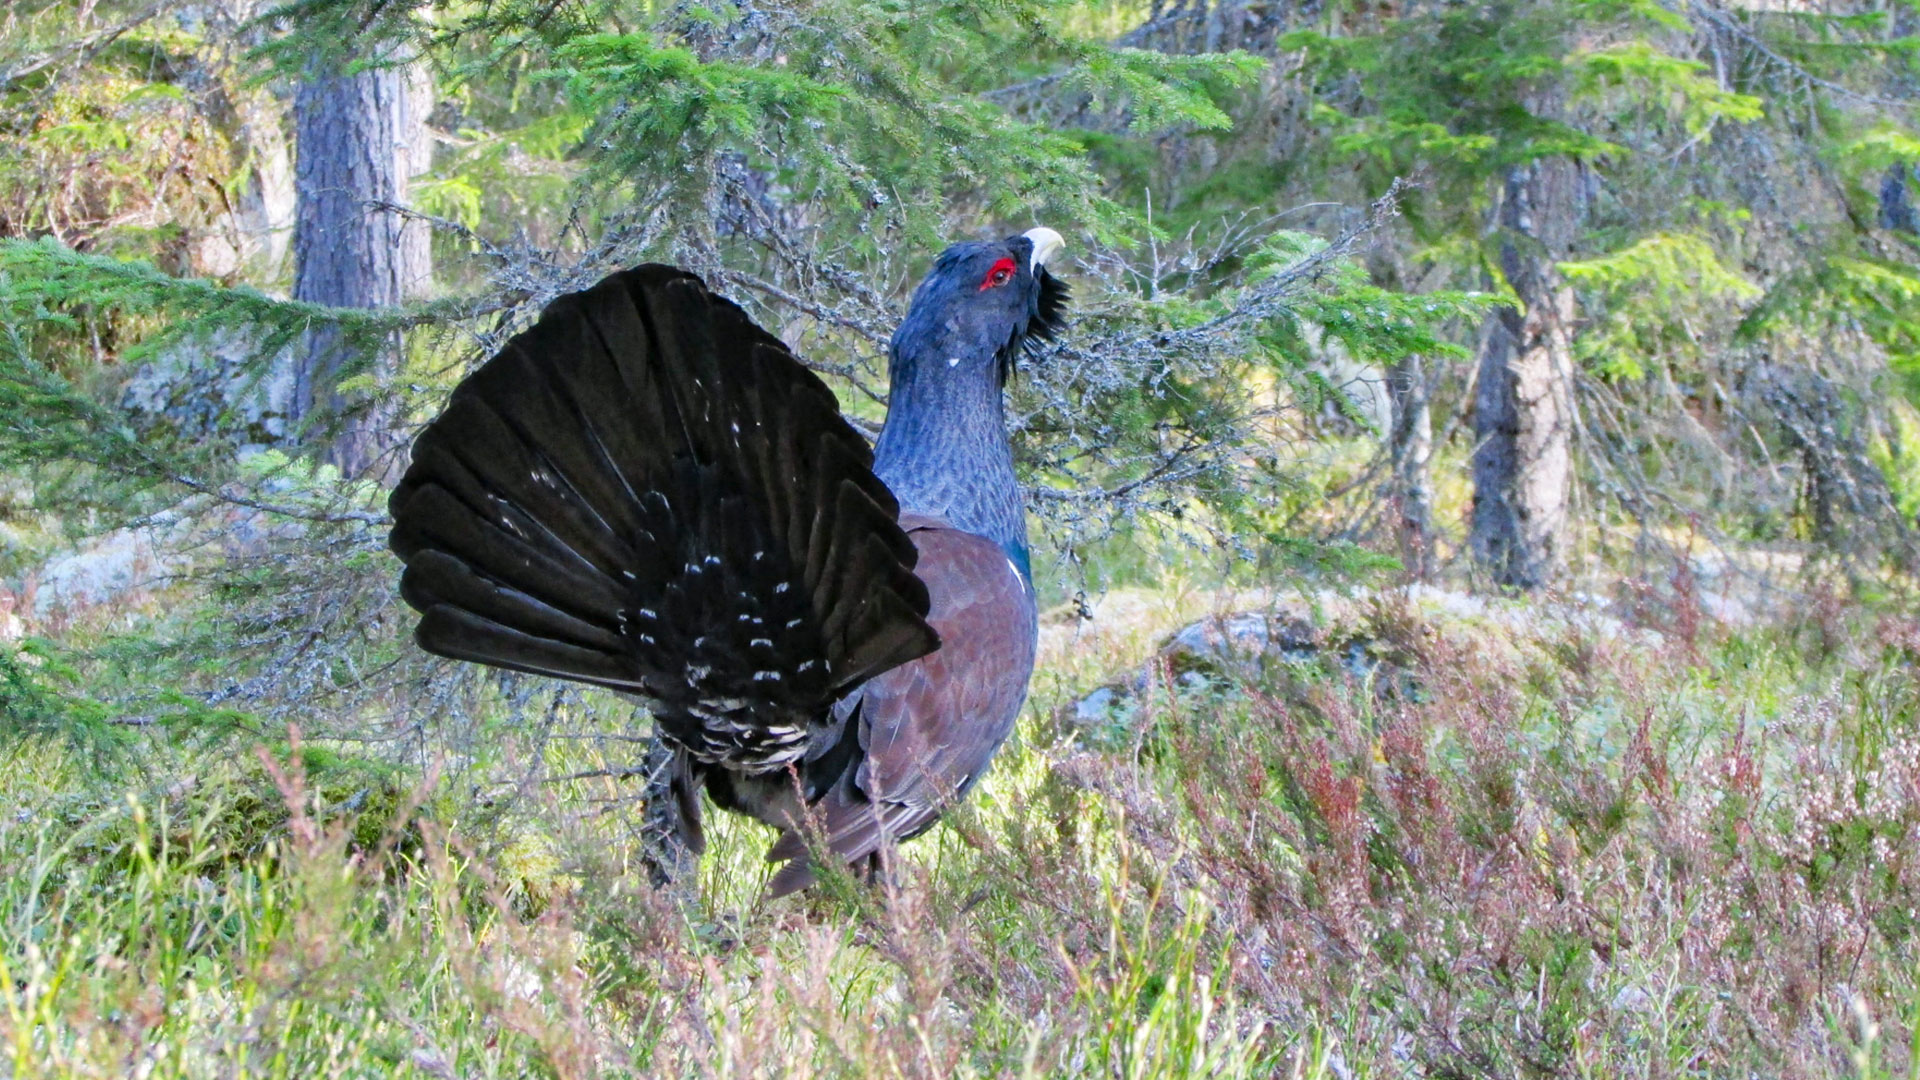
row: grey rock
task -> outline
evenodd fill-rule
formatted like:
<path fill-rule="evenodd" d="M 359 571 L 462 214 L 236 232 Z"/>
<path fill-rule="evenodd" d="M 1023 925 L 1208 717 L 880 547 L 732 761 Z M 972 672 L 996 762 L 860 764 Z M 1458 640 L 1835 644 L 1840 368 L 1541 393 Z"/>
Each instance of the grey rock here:
<path fill-rule="evenodd" d="M 122 390 L 121 407 L 131 415 L 136 429 L 145 433 L 162 431 L 185 438 L 210 437 L 217 431 L 244 431 L 242 451 L 262 449 L 284 440 L 293 402 L 294 385 L 292 365 L 282 356 L 261 355 L 253 338 L 236 331 L 216 331 L 172 345 L 135 371 Z"/>
<path fill-rule="evenodd" d="M 1323 634 L 1305 609 L 1290 608 L 1216 615 L 1188 624 L 1164 639 L 1149 662 L 1123 678 L 1101 686 L 1059 710 L 1058 721 L 1083 735 L 1111 734 L 1129 721 L 1133 705 L 1165 671 L 1182 690 L 1201 691 L 1217 683 L 1250 680 L 1273 674 L 1273 665 L 1313 663 L 1324 650 Z"/>
<path fill-rule="evenodd" d="M 78 547 L 47 562 L 39 569 L 33 599 L 33 615 L 43 618 L 56 610 L 72 610 L 93 606 L 129 591 L 154 587 L 174 566 L 156 529 L 121 529 L 86 541 Z"/>
<path fill-rule="evenodd" d="M 1124 696 L 1123 689 L 1113 686 L 1101 686 L 1073 703 L 1073 715 L 1078 724 L 1084 726 L 1104 722 L 1116 706 L 1120 704 Z"/>
<path fill-rule="evenodd" d="M 1269 661 L 1304 662 L 1313 660 L 1322 648 L 1321 635 L 1310 618 L 1303 611 L 1280 610 L 1265 612 L 1246 612 L 1212 617 L 1194 622 L 1174 633 L 1160 647 L 1155 655 L 1178 675 L 1197 670 L 1213 674 L 1258 674 Z"/>

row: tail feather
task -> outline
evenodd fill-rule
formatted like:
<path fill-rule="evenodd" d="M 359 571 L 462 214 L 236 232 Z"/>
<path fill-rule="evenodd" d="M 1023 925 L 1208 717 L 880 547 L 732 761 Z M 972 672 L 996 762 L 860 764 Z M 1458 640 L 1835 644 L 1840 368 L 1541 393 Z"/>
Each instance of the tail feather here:
<path fill-rule="evenodd" d="M 470 613 L 499 624 L 521 628 L 524 632 L 545 639 L 611 654 L 621 653 L 625 646 L 618 632 L 555 607 L 528 593 L 498 584 L 445 552 L 431 550 L 420 553 L 405 580 L 405 600 L 424 611 L 456 597 Z"/>
<path fill-rule="evenodd" d="M 395 527 L 417 551 L 441 550 L 458 559 L 478 576 L 586 617 L 611 625 L 627 599 L 617 582 L 599 571 L 572 547 L 541 523 L 540 516 L 515 505 L 503 505 L 497 517 L 488 519 L 459 501 L 440 486 L 423 488 L 410 502 L 407 515 Z"/>
<path fill-rule="evenodd" d="M 772 337 L 690 275 L 646 265 L 554 302 L 538 322 L 456 388 L 446 411 L 417 440 L 411 467 L 391 497 L 393 550 L 407 563 L 401 596 L 424 614 L 417 637 L 423 648 L 443 655 L 627 690 L 652 698 L 663 723 L 702 761 L 772 768 L 800 752 L 789 743 L 847 688 L 935 648 L 925 587 L 913 573 L 917 552 L 898 523 L 898 503 L 871 471 L 871 450 L 839 414 L 834 394 Z"/>
<path fill-rule="evenodd" d="M 650 688 L 620 657 L 595 649 L 585 648 L 503 625 L 446 602 L 426 611 L 416 632 L 416 641 L 428 651 L 454 659 L 472 661 L 519 672 L 570 679 L 614 690 L 646 695 Z"/>

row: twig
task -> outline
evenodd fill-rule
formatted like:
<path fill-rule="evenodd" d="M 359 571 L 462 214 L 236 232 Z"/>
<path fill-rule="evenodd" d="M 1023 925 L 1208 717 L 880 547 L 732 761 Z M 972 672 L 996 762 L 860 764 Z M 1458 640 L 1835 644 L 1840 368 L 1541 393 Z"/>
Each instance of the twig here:
<path fill-rule="evenodd" d="M 365 511 L 322 512 L 266 502 L 235 494 L 184 475 L 174 474 L 168 478 L 178 485 L 227 503 L 291 518 L 321 523 L 346 523 L 383 524 L 390 522 L 389 514 Z"/>
<path fill-rule="evenodd" d="M 1782 55 L 1737 21 L 1730 13 L 1703 0 L 1692 0 L 1688 8 L 1710 26 L 1738 39 L 1773 64 L 1786 70 L 1796 78 L 1808 84 L 1848 98 L 1886 108 L 1911 108 L 1916 102 L 1912 99 L 1901 100 L 1858 91 L 1813 74 L 1802 65 Z"/>

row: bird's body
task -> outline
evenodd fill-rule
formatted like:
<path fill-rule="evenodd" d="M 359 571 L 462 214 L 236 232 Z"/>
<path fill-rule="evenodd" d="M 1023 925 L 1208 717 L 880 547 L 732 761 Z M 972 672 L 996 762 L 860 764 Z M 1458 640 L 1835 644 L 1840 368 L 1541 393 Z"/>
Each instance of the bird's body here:
<path fill-rule="evenodd" d="M 1016 353 L 1057 325 L 1063 295 L 1033 245 L 1057 246 L 1058 236 L 1040 230 L 1002 243 L 957 245 L 939 258 L 893 341 L 891 407 L 876 452 L 841 418 L 831 392 L 778 342 L 692 276 L 664 266 L 641 266 L 562 299 L 462 385 L 415 445 L 412 466 L 392 496 L 394 550 L 407 562 L 401 595 L 424 615 L 416 639 L 432 653 L 601 685 L 646 700 L 674 754 L 673 792 L 683 841 L 701 849 L 698 793 L 783 830 L 769 857 L 790 861 L 774 880 L 775 894 L 805 886 L 813 875 L 802 830 L 816 826 L 835 856 L 854 864 L 924 830 L 976 781 L 1018 717 L 1034 660 L 1036 620 L 1022 505 L 1005 428 L 1002 386 Z"/>

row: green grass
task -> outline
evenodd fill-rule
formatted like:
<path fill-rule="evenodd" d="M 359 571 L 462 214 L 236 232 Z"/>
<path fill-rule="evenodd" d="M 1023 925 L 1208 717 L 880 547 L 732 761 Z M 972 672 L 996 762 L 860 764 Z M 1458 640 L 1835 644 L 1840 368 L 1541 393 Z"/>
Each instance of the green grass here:
<path fill-rule="evenodd" d="M 693 899 L 655 895 L 638 869 L 629 780 L 605 776 L 527 783 L 622 764 L 597 741 L 511 742 L 418 769 L 364 759 L 352 744 L 137 732 L 106 753 L 40 722 L 0 743 L 0 1076 L 851 1077 L 1920 1076 L 1920 1001 L 1920 619 L 1827 606 L 1791 624 L 1668 635 L 1578 627 L 1520 605 L 1480 619 L 1443 615 L 1389 595 L 1341 614 L 1399 674 L 1357 682 L 1331 661 L 1151 691 L 1097 738 L 1081 738 L 1053 709 L 1144 656 L 1156 635 L 1219 599 L 1194 592 L 1131 595 L 1126 617 L 1078 636 L 1055 629 L 1020 735 L 965 811 L 907 849 L 898 885 L 881 893 L 843 881 L 792 900 L 762 903 L 764 830 L 721 822 Z"/>

